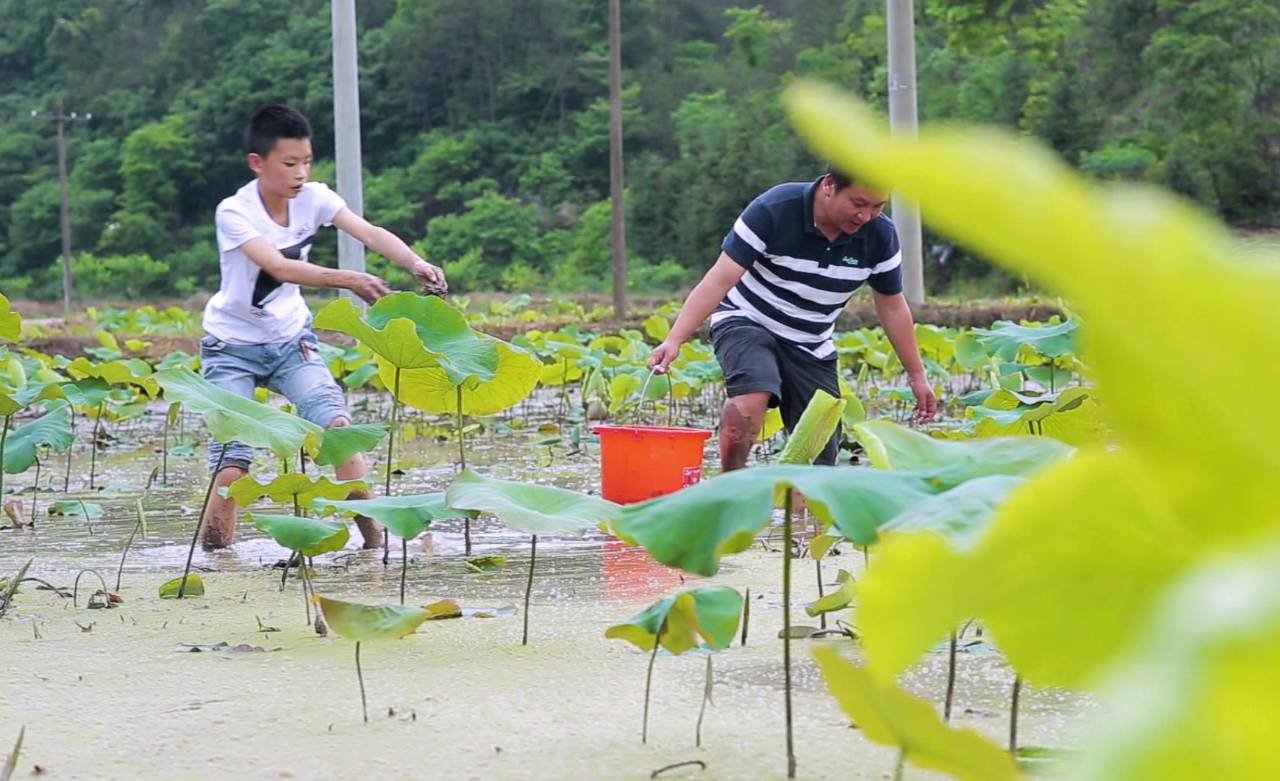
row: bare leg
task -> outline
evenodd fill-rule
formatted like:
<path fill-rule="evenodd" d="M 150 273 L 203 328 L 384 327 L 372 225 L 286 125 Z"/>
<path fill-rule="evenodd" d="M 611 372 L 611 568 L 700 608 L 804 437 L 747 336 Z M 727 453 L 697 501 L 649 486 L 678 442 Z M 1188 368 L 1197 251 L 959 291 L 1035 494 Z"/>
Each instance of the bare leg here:
<path fill-rule="evenodd" d="M 210 496 L 207 510 L 203 519 L 202 546 L 203 550 L 213 550 L 227 547 L 233 542 L 236 530 L 237 510 L 235 502 L 220 495 L 220 489 L 247 475 L 247 470 L 237 464 L 221 468 L 214 479 L 214 490 Z"/>
<path fill-rule="evenodd" d="M 383 544 L 382 528 L 371 518 L 361 515 L 356 515 L 355 522 L 363 538 L 363 549 L 381 548 Z M 368 472 L 367 464 L 362 453 L 357 453 L 335 470 L 336 477 L 340 480 L 364 479 Z M 372 492 L 365 490 L 355 490 L 348 495 L 348 499 L 366 499 L 373 498 Z M 344 417 L 338 417 L 330 424 L 330 428 L 349 426 L 350 421 Z"/>
<path fill-rule="evenodd" d="M 756 392 L 728 398 L 722 412 L 720 431 L 721 463 L 723 471 L 727 472 L 745 466 L 748 455 L 760 431 L 770 396 L 768 392 Z"/>

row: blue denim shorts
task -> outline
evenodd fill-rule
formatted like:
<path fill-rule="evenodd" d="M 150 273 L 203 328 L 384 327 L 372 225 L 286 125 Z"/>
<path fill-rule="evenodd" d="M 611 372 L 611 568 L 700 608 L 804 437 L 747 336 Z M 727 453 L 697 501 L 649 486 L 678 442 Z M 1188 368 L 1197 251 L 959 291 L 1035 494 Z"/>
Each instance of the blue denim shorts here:
<path fill-rule="evenodd" d="M 253 398 L 255 387 L 264 387 L 287 398 L 304 419 L 326 428 L 338 417 L 350 418 L 345 402 L 345 395 L 319 354 L 316 336 L 309 326 L 288 342 L 247 345 L 232 344 L 207 334 L 201 340 L 201 364 L 203 377 L 212 384 L 246 398 Z M 252 448 L 241 442 L 230 442 L 221 462 L 223 466 L 235 465 L 248 469 L 252 460 Z M 222 449 L 222 443 L 210 441 L 209 469 L 216 468 Z"/>

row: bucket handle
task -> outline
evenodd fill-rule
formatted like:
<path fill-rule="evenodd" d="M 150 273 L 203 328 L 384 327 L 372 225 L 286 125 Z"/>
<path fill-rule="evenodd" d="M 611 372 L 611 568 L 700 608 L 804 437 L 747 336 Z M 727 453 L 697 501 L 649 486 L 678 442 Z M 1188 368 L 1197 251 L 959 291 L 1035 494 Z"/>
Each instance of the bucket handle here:
<path fill-rule="evenodd" d="M 646 399 L 645 394 L 650 382 L 657 373 L 651 368 L 639 392 L 639 400 L 635 409 L 637 413 L 641 412 Z M 667 376 L 668 388 L 668 397 L 667 426 L 673 426 L 674 402 L 673 387 L 670 376 Z M 650 409 L 656 410 L 656 406 Z"/>

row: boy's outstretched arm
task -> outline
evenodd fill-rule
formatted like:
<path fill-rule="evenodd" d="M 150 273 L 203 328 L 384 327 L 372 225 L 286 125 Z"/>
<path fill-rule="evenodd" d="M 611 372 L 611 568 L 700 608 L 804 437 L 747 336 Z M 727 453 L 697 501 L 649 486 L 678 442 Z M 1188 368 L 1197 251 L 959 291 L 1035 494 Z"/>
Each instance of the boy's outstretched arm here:
<path fill-rule="evenodd" d="M 264 238 L 254 237 L 240 246 L 246 256 L 273 277 L 283 283 L 291 283 L 304 286 L 346 289 L 371 304 L 392 291 L 383 280 L 373 275 L 351 270 L 326 268 L 303 261 L 286 258 Z"/>
<path fill-rule="evenodd" d="M 369 249 L 399 264 L 425 286 L 447 292 L 447 282 L 442 269 L 421 259 L 404 241 L 386 229 L 372 224 L 347 208 L 342 208 L 333 218 L 333 225 L 357 239 Z"/>

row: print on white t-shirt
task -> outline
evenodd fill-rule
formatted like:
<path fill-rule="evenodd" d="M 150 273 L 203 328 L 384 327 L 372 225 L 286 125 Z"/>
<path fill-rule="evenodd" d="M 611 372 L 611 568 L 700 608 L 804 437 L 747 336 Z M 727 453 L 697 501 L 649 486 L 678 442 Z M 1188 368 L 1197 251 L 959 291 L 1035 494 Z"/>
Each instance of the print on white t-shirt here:
<path fill-rule="evenodd" d="M 277 280 L 246 256 L 241 249 L 252 238 L 264 238 L 287 258 L 307 262 L 318 227 L 332 224 L 333 219 L 346 203 L 324 183 L 308 182 L 296 197 L 288 201 L 289 224 L 282 226 L 272 219 L 261 199 L 256 178 L 221 202 L 215 213 L 216 236 L 220 258 L 221 282 L 219 291 L 208 301 L 203 318 L 204 331 L 218 339 L 233 344 L 259 344 L 288 341 L 296 336 L 306 325 L 310 314 L 298 285 Z"/>

